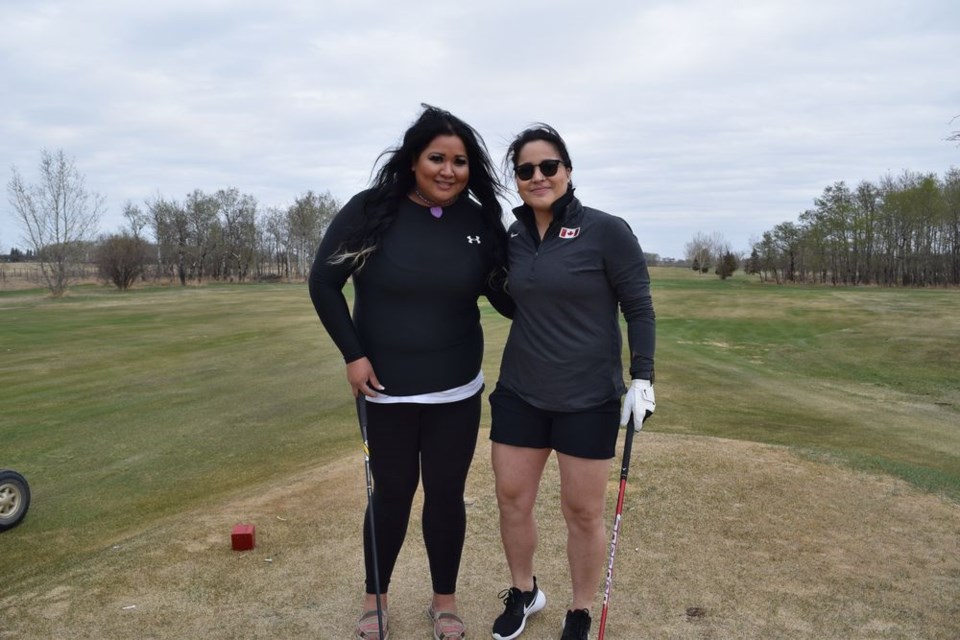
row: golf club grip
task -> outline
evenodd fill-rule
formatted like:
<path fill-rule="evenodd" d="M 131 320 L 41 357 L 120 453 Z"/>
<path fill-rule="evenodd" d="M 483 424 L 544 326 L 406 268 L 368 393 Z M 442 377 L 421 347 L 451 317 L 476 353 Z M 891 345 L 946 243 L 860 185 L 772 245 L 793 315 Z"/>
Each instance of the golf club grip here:
<path fill-rule="evenodd" d="M 625 438 L 620 476 L 622 481 L 626 479 L 629 471 L 630 462 L 632 451 L 632 446 L 635 432 L 634 423 L 634 419 L 632 416 L 626 427 L 627 431 Z"/>
<path fill-rule="evenodd" d="M 360 426 L 365 441 L 366 439 L 367 417 L 366 396 L 359 392 L 356 401 L 357 413 Z"/>

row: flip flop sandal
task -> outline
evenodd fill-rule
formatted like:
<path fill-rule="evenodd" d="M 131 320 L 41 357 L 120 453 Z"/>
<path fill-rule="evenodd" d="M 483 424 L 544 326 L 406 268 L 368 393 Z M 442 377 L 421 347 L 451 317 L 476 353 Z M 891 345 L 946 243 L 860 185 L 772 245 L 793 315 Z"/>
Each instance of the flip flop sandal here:
<path fill-rule="evenodd" d="M 363 611 L 357 622 L 355 637 L 364 640 L 389 640 L 388 618 L 386 610 L 382 610 L 381 614 L 383 625 L 383 634 L 382 639 L 379 632 L 377 609 Z"/>
<path fill-rule="evenodd" d="M 434 611 L 431 605 L 427 610 L 427 614 L 434 626 L 434 632 L 433 636 L 434 640 L 461 640 L 466 638 L 464 621 L 456 614 L 451 612 L 439 611 Z"/>

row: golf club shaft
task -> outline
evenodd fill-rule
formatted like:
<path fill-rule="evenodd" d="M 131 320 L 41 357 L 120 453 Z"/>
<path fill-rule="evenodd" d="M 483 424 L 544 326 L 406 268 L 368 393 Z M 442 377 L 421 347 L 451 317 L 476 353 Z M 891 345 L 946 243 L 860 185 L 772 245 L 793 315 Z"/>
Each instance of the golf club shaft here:
<path fill-rule="evenodd" d="M 373 482 L 370 464 L 369 446 L 367 432 L 367 416 L 365 396 L 360 392 L 356 399 L 357 413 L 362 437 L 368 502 L 367 513 L 369 523 L 376 603 L 379 634 L 380 639 L 384 637 L 378 561 L 373 502 Z"/>
<path fill-rule="evenodd" d="M 612 582 L 614 563 L 617 546 L 628 474 L 629 470 L 633 439 L 635 431 L 632 417 L 626 427 L 627 431 L 625 439 L 621 469 L 619 490 L 610 548 L 610 554 L 608 562 L 603 603 L 598 634 L 598 640 L 604 640 L 605 627 Z"/>

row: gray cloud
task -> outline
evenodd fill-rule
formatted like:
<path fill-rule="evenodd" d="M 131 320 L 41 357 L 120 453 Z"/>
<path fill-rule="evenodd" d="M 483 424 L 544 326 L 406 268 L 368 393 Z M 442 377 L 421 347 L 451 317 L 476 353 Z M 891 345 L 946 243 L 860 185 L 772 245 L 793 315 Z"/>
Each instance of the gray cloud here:
<path fill-rule="evenodd" d="M 952 0 L 813 2 L 683 0 L 675 2 L 556 1 L 546 5 L 491 1 L 478 5 L 424 2 L 324 1 L 316 3 L 195 0 L 132 4 L 111 0 L 36 0 L 0 5 L 0 151 L 6 184 L 12 163 L 30 180 L 42 148 L 64 148 L 86 175 L 89 188 L 107 195 L 110 211 L 102 230 L 119 229 L 122 202 L 234 186 L 257 197 L 263 206 L 286 205 L 306 189 L 329 191 L 344 201 L 367 183 L 376 155 L 396 142 L 424 101 L 452 110 L 480 130 L 498 162 L 510 137 L 532 121 L 549 121 L 567 137 L 575 162 L 574 178 L 584 202 L 627 218 L 646 250 L 678 258 L 694 233 L 721 231 L 737 249 L 779 222 L 795 219 L 828 184 L 840 179 L 852 184 L 908 169 L 942 174 L 960 158 L 958 147 L 944 141 L 960 108 L 960 90 L 953 79 L 960 64 L 960 6 Z M 20 233 L 6 200 L 0 203 L 0 247 L 16 246 Z"/>

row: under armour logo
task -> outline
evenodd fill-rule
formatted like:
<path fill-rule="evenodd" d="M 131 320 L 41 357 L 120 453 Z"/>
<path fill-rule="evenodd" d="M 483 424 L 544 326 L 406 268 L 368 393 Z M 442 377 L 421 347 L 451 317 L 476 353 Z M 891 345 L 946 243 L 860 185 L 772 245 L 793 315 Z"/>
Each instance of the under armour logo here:
<path fill-rule="evenodd" d="M 469 244 L 480 244 L 481 240 L 480 236 L 471 236 L 467 235 L 467 240 Z"/>

